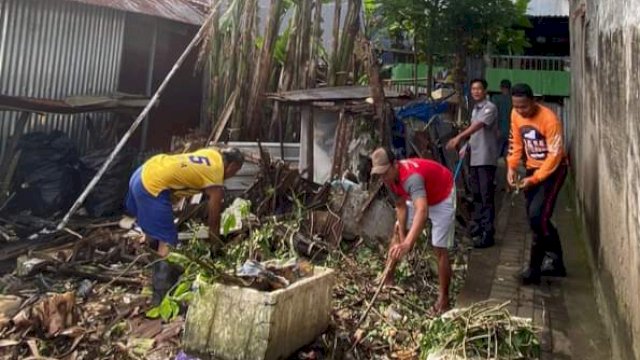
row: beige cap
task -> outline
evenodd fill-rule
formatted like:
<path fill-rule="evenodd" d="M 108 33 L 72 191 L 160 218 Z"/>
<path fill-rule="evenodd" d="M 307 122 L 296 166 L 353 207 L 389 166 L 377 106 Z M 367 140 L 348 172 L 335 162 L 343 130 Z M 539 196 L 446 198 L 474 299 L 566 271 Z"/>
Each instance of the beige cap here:
<path fill-rule="evenodd" d="M 372 164 L 371 174 L 383 174 L 387 172 L 391 166 L 391 163 L 387 154 L 386 150 L 383 148 L 378 148 L 373 152 L 371 156 Z"/>

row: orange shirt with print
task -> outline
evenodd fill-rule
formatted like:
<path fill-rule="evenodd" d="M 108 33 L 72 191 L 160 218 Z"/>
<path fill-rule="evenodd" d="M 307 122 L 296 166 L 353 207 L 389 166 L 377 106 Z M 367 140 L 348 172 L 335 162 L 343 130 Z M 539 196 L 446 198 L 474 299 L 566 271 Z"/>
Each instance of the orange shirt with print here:
<path fill-rule="evenodd" d="M 509 168 L 516 169 L 523 154 L 523 149 L 526 156 L 526 169 L 535 169 L 532 178 L 536 184 L 541 182 L 551 175 L 565 159 L 562 125 L 555 113 L 550 109 L 538 103 L 538 110 L 532 118 L 524 118 L 513 109 L 511 115 L 511 127 L 509 141 L 509 152 L 507 160 Z"/>

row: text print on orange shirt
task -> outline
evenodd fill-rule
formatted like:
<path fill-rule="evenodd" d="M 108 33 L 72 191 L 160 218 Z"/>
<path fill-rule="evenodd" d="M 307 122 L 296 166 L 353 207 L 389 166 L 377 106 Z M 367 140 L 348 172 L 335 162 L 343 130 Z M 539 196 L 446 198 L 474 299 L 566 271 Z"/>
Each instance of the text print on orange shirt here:
<path fill-rule="evenodd" d="M 533 159 L 538 160 L 543 160 L 547 158 L 548 148 L 546 139 L 536 128 L 529 126 L 522 126 L 520 130 L 524 145 L 527 156 Z"/>

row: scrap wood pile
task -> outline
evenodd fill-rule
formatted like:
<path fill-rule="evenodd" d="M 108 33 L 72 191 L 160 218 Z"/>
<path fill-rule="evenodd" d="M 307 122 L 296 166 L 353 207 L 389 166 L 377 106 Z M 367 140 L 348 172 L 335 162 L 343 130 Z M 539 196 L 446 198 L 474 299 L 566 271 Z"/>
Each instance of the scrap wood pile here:
<path fill-rule="evenodd" d="M 20 259 L 16 272 L 1 278 L 2 308 L 0 354 L 3 358 L 48 357 L 61 359 L 172 358 L 179 352 L 185 312 L 201 282 L 220 282 L 270 291 L 282 288 L 308 276 L 315 265 L 336 269 L 337 281 L 333 291 L 334 297 L 331 326 L 315 343 L 299 351 L 293 358 L 413 359 L 426 354 L 428 336 L 433 316 L 431 309 L 437 297 L 437 262 L 431 250 L 421 242 L 399 266 L 396 274 L 397 286 L 382 291 L 374 303 L 370 304 L 384 266 L 387 244 L 361 240 L 348 241 L 342 238 L 342 220 L 327 203 L 332 190 L 304 181 L 298 173 L 277 162 L 272 162 L 262 154 L 260 175 L 245 197 L 251 200 L 232 204 L 223 214 L 222 225 L 226 240 L 220 248 L 214 249 L 200 235 L 203 221 L 194 218 L 185 220 L 180 233 L 187 236 L 180 247 L 170 254 L 169 260 L 183 269 L 183 276 L 156 308 L 150 305 L 150 264 L 155 260 L 140 237 L 114 227 L 113 223 L 102 226 L 85 224 L 77 235 L 65 234 L 79 239 L 69 244 L 32 252 Z M 452 298 L 463 284 L 466 268 L 466 249 L 463 241 L 452 252 L 453 265 Z M 364 312 L 371 304 L 371 311 L 363 318 Z"/>
<path fill-rule="evenodd" d="M 254 183 L 245 193 L 242 197 L 250 200 L 253 205 L 253 213 L 259 217 L 282 214 L 290 214 L 295 210 L 295 206 L 306 209 L 313 209 L 322 207 L 327 203 L 330 189 L 328 185 L 319 185 L 302 177 L 298 171 L 291 168 L 281 160 L 273 161 L 270 155 L 259 145 L 259 158 L 250 157 L 250 161 L 257 162 L 260 170 Z"/>
<path fill-rule="evenodd" d="M 161 320 L 148 319 L 144 313 L 149 307 L 149 274 L 146 267 L 153 259 L 144 246 L 139 235 L 128 237 L 124 230 L 114 228 L 112 224 L 86 225 L 85 230 L 75 234 L 83 238 L 63 245 L 32 251 L 18 258 L 16 271 L 0 278 L 0 331 L 0 358 L 7 359 L 34 358 L 77 359 L 134 358 L 150 358 L 165 359 L 173 354 L 179 343 L 179 334 L 182 328 L 182 319 L 176 319 L 173 323 L 163 324 Z"/>
<path fill-rule="evenodd" d="M 339 219 L 319 209 L 313 212 L 301 211 L 295 206 L 322 201 L 321 187 L 302 180 L 298 173 L 281 166 L 273 177 L 263 176 L 257 183 L 267 186 L 278 186 L 280 192 L 287 192 L 289 196 L 273 196 L 273 192 L 262 193 L 263 202 L 291 212 L 280 216 L 246 217 L 248 211 L 231 207 L 222 215 L 227 240 L 222 248 L 214 249 L 198 235 L 201 221 L 196 219 L 183 219 L 181 236 L 187 235 L 187 240 L 168 259 L 183 267 L 183 277 L 156 308 L 150 304 L 151 265 L 155 259 L 138 231 L 121 230 L 114 221 L 95 224 L 75 220 L 63 231 L 50 234 L 40 234 L 31 240 L 3 244 L 2 260 L 16 264 L 15 271 L 0 278 L 0 358 L 113 359 L 168 359 L 178 353 L 184 322 L 183 317 L 199 281 L 216 281 L 270 291 L 287 286 L 311 274 L 313 266 L 304 261 L 260 263 L 256 260 L 289 259 L 297 255 L 296 249 L 307 255 L 325 254 L 329 247 L 325 239 L 337 244 L 341 231 Z M 54 227 L 46 220 L 27 216 L 24 221 L 7 220 L 6 233 L 33 232 L 33 228 Z M 241 217 L 228 216 L 240 212 Z"/>

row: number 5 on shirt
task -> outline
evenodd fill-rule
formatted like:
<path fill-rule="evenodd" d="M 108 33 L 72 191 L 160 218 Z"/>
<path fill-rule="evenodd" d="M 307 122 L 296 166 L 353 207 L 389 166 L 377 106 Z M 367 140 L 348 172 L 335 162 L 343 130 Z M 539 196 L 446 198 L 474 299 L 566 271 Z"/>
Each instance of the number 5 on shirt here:
<path fill-rule="evenodd" d="M 207 157 L 203 156 L 199 156 L 191 155 L 193 156 L 189 156 L 189 160 L 193 163 L 196 164 L 206 164 L 207 166 L 211 166 L 210 161 Z"/>

